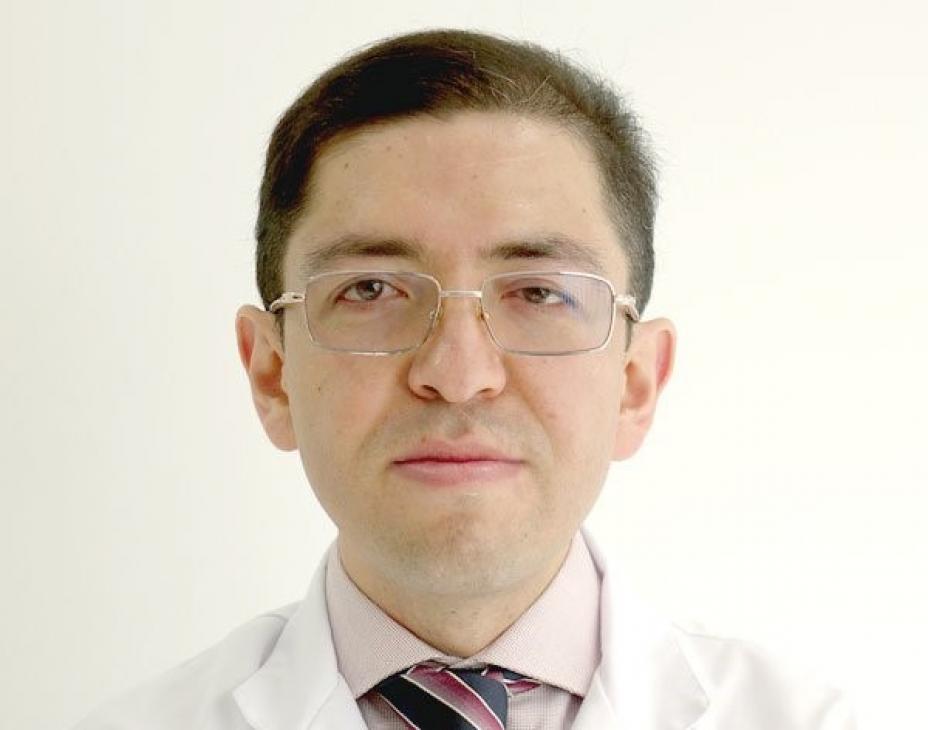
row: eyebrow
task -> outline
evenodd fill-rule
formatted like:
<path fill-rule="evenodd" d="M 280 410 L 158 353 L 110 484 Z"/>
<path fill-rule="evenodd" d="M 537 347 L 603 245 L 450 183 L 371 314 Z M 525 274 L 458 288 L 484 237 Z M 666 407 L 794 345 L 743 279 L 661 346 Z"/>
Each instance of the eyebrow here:
<path fill-rule="evenodd" d="M 421 261 L 426 257 L 425 249 L 416 241 L 394 238 L 380 238 L 350 234 L 338 238 L 331 242 L 307 251 L 301 259 L 300 272 L 304 278 L 328 269 L 340 261 L 348 258 L 365 257 L 371 258 L 378 257 L 400 258 Z"/>
<path fill-rule="evenodd" d="M 302 277 L 306 278 L 329 268 L 344 259 L 364 257 L 371 258 L 398 258 L 425 264 L 429 256 L 426 248 L 416 240 L 397 238 L 381 238 L 350 234 L 306 252 L 302 257 L 299 270 Z M 582 268 L 605 277 L 608 273 L 601 254 L 589 245 L 560 234 L 543 234 L 522 239 L 504 241 L 477 251 L 481 261 L 543 260 L 577 264 Z"/>
<path fill-rule="evenodd" d="M 563 262 L 577 265 L 581 268 L 605 277 L 607 273 L 607 267 L 600 253 L 590 245 L 560 234 L 547 234 L 521 240 L 501 242 L 492 247 L 480 250 L 480 259 L 488 261 L 507 261 L 521 259 L 539 259 Z"/>

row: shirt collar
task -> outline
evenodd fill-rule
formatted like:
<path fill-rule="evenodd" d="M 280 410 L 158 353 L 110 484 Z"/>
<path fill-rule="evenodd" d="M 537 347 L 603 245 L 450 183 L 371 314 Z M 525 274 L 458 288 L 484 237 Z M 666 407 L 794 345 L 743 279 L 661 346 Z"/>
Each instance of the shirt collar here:
<path fill-rule="evenodd" d="M 326 598 L 339 670 L 356 699 L 387 677 L 417 663 L 433 660 L 458 668 L 489 664 L 503 667 L 580 696 L 585 696 L 600 659 L 600 576 L 581 531 L 577 531 L 561 569 L 538 599 L 492 643 L 470 658 L 448 656 L 421 640 L 379 608 L 353 583 L 341 564 L 336 545 L 329 551 L 326 569 Z M 570 626 L 572 631 L 564 631 L 563 626 Z"/>

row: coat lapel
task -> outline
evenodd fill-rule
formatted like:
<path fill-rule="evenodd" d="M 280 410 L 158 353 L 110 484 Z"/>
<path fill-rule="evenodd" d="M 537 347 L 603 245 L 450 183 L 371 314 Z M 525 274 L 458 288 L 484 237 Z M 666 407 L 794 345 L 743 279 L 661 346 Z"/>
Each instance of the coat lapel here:
<path fill-rule="evenodd" d="M 708 709 L 708 699 L 678 643 L 678 630 L 637 598 L 614 566 L 607 569 L 607 558 L 584 527 L 583 532 L 595 563 L 602 574 L 601 609 L 602 660 L 573 726 L 575 730 L 685 730 L 692 727 Z"/>
<path fill-rule="evenodd" d="M 260 669 L 234 691 L 233 695 L 244 717 L 255 730 L 362 730 L 365 725 L 352 694 L 338 671 L 325 597 L 325 576 L 327 556 L 323 556 L 304 599 L 298 606 L 282 631 L 271 653 Z"/>
<path fill-rule="evenodd" d="M 617 728 L 618 717 L 601 681 L 599 669 L 594 676 L 572 726 L 572 730 L 600 730 Z"/>

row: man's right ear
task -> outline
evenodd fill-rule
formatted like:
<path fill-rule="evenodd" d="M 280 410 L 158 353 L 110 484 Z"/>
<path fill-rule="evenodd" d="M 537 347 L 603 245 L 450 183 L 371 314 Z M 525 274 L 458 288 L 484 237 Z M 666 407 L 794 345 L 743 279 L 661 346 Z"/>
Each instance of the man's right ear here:
<path fill-rule="evenodd" d="M 280 449 L 286 451 L 296 450 L 297 446 L 290 413 L 289 400 L 283 381 L 284 354 L 274 321 L 274 315 L 251 305 L 244 305 L 237 311 L 235 325 L 239 355 L 249 380 L 254 404 L 260 420 L 271 442 Z"/>

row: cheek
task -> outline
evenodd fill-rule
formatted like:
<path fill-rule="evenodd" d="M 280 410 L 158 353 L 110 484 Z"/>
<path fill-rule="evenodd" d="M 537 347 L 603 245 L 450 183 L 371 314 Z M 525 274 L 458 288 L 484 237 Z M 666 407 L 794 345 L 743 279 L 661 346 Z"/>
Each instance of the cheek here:
<path fill-rule="evenodd" d="M 369 360 L 322 356 L 311 360 L 292 381 L 295 389 L 291 394 L 291 410 L 301 450 L 313 456 L 313 461 L 332 462 L 333 468 L 341 469 L 351 461 L 350 452 L 357 449 L 377 426 L 378 420 L 384 412 L 383 401 L 389 394 L 388 372 L 383 368 L 373 369 Z"/>
<path fill-rule="evenodd" d="M 372 433 L 376 433 L 379 396 L 383 391 L 368 373 L 355 373 L 356 364 L 341 362 L 329 367 L 320 362 L 303 371 L 303 377 L 294 379 L 295 392 L 291 393 L 291 411 L 303 468 L 309 483 L 321 505 L 337 525 L 343 524 L 369 503 L 356 497 L 354 486 L 366 484 L 368 462 L 358 458 L 358 453 L 370 453 L 366 446 Z"/>
<path fill-rule="evenodd" d="M 543 363 L 526 382 L 526 392 L 536 393 L 535 411 L 546 432 L 552 449 L 560 458 L 576 465 L 587 459 L 598 460 L 602 454 L 610 454 L 618 419 L 621 396 L 621 368 L 610 359 L 580 357 L 567 368 L 564 361 Z"/>

